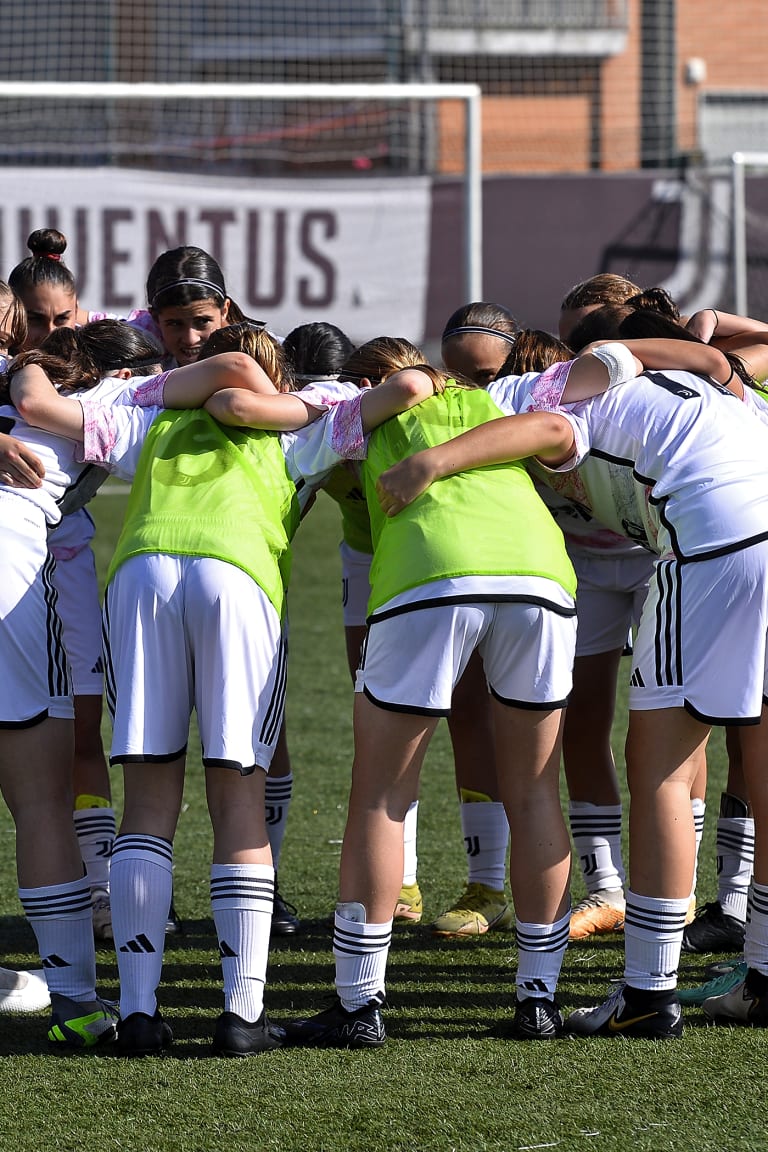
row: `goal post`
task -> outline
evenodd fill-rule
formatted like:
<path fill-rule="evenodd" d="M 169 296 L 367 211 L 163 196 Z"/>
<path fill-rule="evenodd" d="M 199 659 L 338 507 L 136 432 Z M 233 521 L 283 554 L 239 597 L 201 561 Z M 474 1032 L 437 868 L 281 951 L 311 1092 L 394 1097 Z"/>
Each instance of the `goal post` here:
<path fill-rule="evenodd" d="M 762 168 L 768 172 L 768 152 L 746 152 L 740 151 L 732 154 L 731 161 L 732 195 L 733 247 L 733 275 L 734 303 L 736 314 L 749 315 L 749 291 L 748 284 L 749 256 L 747 244 L 748 218 L 746 195 L 746 176 L 748 170 Z"/>
<path fill-rule="evenodd" d="M 404 104 L 455 101 L 463 108 L 463 147 L 461 160 L 452 170 L 461 174 L 463 188 L 462 239 L 463 269 L 460 275 L 466 300 L 482 300 L 482 189 L 481 90 L 479 85 L 467 83 L 258 83 L 46 82 L 2 81 L 0 85 L 0 109 L 11 107 L 15 100 L 26 112 L 25 125 L 44 121 L 27 110 L 43 109 L 46 101 L 67 105 L 102 106 L 106 123 L 115 120 L 114 110 L 129 105 L 158 105 L 164 101 L 186 106 L 233 103 L 245 106 L 259 102 L 315 102 L 321 105 L 350 102 L 400 105 Z M 162 158 L 162 142 L 154 142 L 151 149 L 155 164 Z M 112 164 L 120 162 L 120 149 L 128 150 L 127 144 L 111 149 Z M 111 148 L 106 135 L 101 154 Z M 211 163 L 201 169 L 210 175 Z M 435 171 L 424 171 L 425 176 L 435 176 Z"/>

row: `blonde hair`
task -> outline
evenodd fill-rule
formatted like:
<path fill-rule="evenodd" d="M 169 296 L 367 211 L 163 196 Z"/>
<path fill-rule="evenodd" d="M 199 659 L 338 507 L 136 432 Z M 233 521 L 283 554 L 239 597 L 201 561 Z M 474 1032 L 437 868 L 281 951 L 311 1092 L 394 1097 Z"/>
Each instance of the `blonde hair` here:
<path fill-rule="evenodd" d="M 26 311 L 21 301 L 5 281 L 0 281 L 0 345 L 11 355 L 15 355 L 23 346 L 27 337 L 27 324 Z"/>
<path fill-rule="evenodd" d="M 347 360 L 339 376 L 340 380 L 349 380 L 359 385 L 363 379 L 369 379 L 373 383 L 382 383 L 395 373 L 407 369 L 418 370 L 429 376 L 435 393 L 442 393 L 448 380 L 452 380 L 462 387 L 476 387 L 471 381 L 457 380 L 427 363 L 423 352 L 405 338 L 377 337 L 358 347 Z"/>
<path fill-rule="evenodd" d="M 211 334 L 199 354 L 200 361 L 222 353 L 236 351 L 246 354 L 257 362 L 280 392 L 295 391 L 296 383 L 292 367 L 280 344 L 267 332 L 264 326 L 247 320 L 218 329 Z"/>
<path fill-rule="evenodd" d="M 599 273 L 572 287 L 561 302 L 561 311 L 568 311 L 586 307 L 616 305 L 624 304 L 628 299 L 641 293 L 641 288 L 623 276 L 612 273 Z"/>
<path fill-rule="evenodd" d="M 381 383 L 394 373 L 407 368 L 416 368 L 424 365 L 426 358 L 421 350 L 406 339 L 381 336 L 370 340 L 353 351 L 347 358 L 340 373 L 340 379 L 358 383 L 364 378 L 376 383 Z"/>

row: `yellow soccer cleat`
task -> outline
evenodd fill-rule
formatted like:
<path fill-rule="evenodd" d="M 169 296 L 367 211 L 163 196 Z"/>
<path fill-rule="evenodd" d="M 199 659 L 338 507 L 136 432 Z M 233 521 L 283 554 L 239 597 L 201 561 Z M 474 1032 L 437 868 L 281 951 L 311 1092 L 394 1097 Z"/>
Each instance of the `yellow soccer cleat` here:
<path fill-rule="evenodd" d="M 418 884 L 413 884 L 402 887 L 394 912 L 394 921 L 417 923 L 421 920 L 423 913 L 423 900 Z"/>
<path fill-rule="evenodd" d="M 474 882 L 468 884 L 466 889 L 455 905 L 438 917 L 431 927 L 433 934 L 443 936 L 475 936 L 482 935 L 493 929 L 511 928 L 513 921 L 513 912 L 504 890 L 497 891 L 483 884 Z"/>

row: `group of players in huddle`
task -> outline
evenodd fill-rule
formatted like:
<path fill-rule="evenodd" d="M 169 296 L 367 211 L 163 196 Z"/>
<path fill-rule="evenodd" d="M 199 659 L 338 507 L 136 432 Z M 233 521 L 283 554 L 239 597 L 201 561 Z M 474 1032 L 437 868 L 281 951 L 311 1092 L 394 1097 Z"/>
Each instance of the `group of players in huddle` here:
<path fill-rule="evenodd" d="M 165 933 L 173 928 L 173 841 L 181 805 L 190 714 L 197 711 L 214 841 L 209 890 L 223 973 L 224 1009 L 215 1024 L 213 1052 L 242 1057 L 282 1046 L 375 1047 L 384 1043 L 385 976 L 393 923 L 422 917 L 415 848 L 420 767 L 440 717 L 449 719 L 469 871 L 465 892 L 431 927 L 438 936 L 474 935 L 511 926 L 513 914 L 504 892 L 507 853 L 518 958 L 511 1037 L 549 1040 L 564 1034 L 675 1038 L 683 1031 L 677 972 L 680 950 L 745 949 L 722 985 L 699 999 L 713 1022 L 768 1026 L 768 787 L 762 768 L 768 743 L 762 708 L 768 692 L 768 403 L 758 386 L 768 369 L 768 332 L 757 322 L 708 308 L 685 320 L 667 295 L 606 274 L 577 285 L 562 302 L 560 336 L 524 329 L 498 304 L 469 303 L 448 319 L 439 371 L 409 341 L 381 336 L 357 348 L 331 325 L 304 325 L 281 340 L 236 308 L 217 263 L 198 248 L 175 249 L 158 258 L 147 279 L 148 308 L 123 319 L 80 313 L 60 234 L 46 230 L 29 237 L 33 255 L 10 274 L 4 325 L 9 355 L 0 418 L 0 514 L 5 541 L 0 588 L 0 660 L 8 687 L 0 711 L 0 788 L 16 824 L 19 897 L 36 937 L 45 975 L 2 971 L 0 1006 L 11 1011 L 51 1006 L 49 1042 L 87 1048 L 115 1038 L 122 1056 L 159 1054 L 173 1039 L 157 1003 Z M 270 932 L 296 932 L 300 922 L 275 885 L 293 780 L 283 730 L 286 677 L 286 594 L 292 536 L 322 486 L 342 508 L 344 616 L 354 695 L 354 763 L 333 930 L 337 998 L 329 1009 L 278 1026 L 263 1010 Z M 624 928 L 625 978 L 603 1004 L 562 1017 L 555 994 L 568 941 Z M 703 823 L 707 741 L 712 725 L 728 726 L 730 771 L 718 821 L 719 897 L 693 917 L 697 844 Z M 108 472 L 132 483 L 100 613 L 86 504 Z M 620 658 L 633 629 L 626 763 L 631 793 L 629 887 L 621 858 L 621 803 L 609 741 Z M 112 723 L 111 762 L 124 765 L 125 799 L 118 835 L 99 732 L 102 676 Z M 119 1008 L 96 993 L 94 933 L 115 942 L 120 982 Z M 570 907 L 572 844 L 582 865 L 587 898 Z M 558 793 L 562 757 L 571 799 L 566 823 Z"/>

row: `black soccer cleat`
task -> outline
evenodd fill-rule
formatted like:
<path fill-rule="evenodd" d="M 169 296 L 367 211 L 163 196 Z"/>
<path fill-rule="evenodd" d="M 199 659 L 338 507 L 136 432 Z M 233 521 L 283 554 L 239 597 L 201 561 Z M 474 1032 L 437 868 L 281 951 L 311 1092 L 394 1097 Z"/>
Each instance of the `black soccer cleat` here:
<path fill-rule="evenodd" d="M 514 1016 L 509 1033 L 512 1038 L 523 1040 L 551 1040 L 563 1036 L 564 1026 L 559 1008 L 553 999 L 529 997 L 521 1001 L 517 1001 Z"/>
<path fill-rule="evenodd" d="M 224 1011 L 217 1020 L 212 1045 L 214 1054 L 225 1057 L 245 1057 L 282 1047 L 285 1042 L 285 1030 L 269 1021 L 264 1010 L 255 1022 L 249 1023 L 234 1012 Z"/>
<path fill-rule="evenodd" d="M 276 880 L 275 884 L 273 908 L 271 923 L 271 935 L 276 936 L 285 936 L 294 934 L 300 929 L 301 923 L 295 906 L 283 899 L 278 889 Z"/>
<path fill-rule="evenodd" d="M 681 1007 L 674 990 L 662 992 L 645 991 L 620 984 L 603 1004 L 590 1008 L 576 1009 L 565 1022 L 565 1031 L 577 1036 L 621 1037 L 662 1040 L 679 1038 L 682 1034 L 683 1026 Z"/>
<path fill-rule="evenodd" d="M 133 1013 L 118 1022 L 117 1031 L 117 1054 L 124 1057 L 143 1057 L 162 1054 L 163 1050 L 173 1043 L 173 1035 L 170 1027 L 162 1018 L 158 1010 L 153 1017 L 141 1012 Z"/>
<path fill-rule="evenodd" d="M 717 900 L 706 904 L 696 912 L 695 919 L 685 927 L 683 934 L 682 950 L 689 953 L 736 952 L 743 950 L 745 935 L 745 925 L 735 918 L 724 913 L 722 907 Z"/>
<path fill-rule="evenodd" d="M 376 999 L 353 1011 L 347 1011 L 338 999 L 331 1007 L 310 1018 L 302 1019 L 285 1024 L 286 1045 L 325 1048 L 340 1048 L 357 1049 L 381 1047 L 385 1043 L 386 1037 L 380 1004 Z"/>

